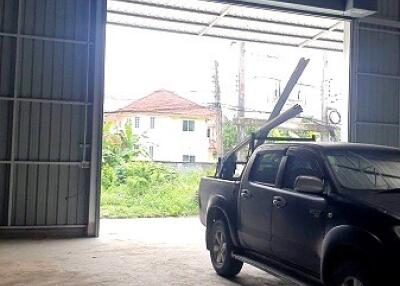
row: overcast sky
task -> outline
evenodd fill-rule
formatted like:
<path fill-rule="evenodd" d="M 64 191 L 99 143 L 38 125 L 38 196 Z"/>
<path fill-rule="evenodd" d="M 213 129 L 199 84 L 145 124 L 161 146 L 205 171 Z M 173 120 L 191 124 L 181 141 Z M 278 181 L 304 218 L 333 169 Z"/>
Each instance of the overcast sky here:
<path fill-rule="evenodd" d="M 145 96 L 158 89 L 167 89 L 173 91 L 182 96 L 204 105 L 211 104 L 214 98 L 212 81 L 214 61 L 218 60 L 220 67 L 220 78 L 222 94 L 222 101 L 228 114 L 232 107 L 237 106 L 237 75 L 239 67 L 239 44 L 231 41 L 180 35 L 162 32 L 155 32 L 108 25 L 107 30 L 106 69 L 106 111 L 111 111 L 126 105 L 134 100 Z M 303 92 L 307 93 L 308 109 L 305 113 L 317 117 L 320 110 L 320 90 L 322 78 L 323 52 L 312 50 L 280 47 L 262 44 L 246 44 L 246 109 L 270 111 L 272 107 L 267 102 L 267 97 L 272 95 L 275 89 L 276 81 L 269 78 L 283 79 L 282 89 L 301 56 L 312 59 L 300 81 L 312 87 L 303 88 Z M 326 53 L 329 60 L 328 77 L 333 79 L 332 93 L 344 93 L 344 56 L 339 53 Z"/>

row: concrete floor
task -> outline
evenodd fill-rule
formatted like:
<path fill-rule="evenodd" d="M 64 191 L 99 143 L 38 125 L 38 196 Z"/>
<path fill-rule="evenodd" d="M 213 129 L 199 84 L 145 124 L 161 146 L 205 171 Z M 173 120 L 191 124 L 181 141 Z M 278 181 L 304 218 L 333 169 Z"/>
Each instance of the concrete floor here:
<path fill-rule="evenodd" d="M 237 278 L 231 281 L 218 277 L 212 269 L 207 252 L 204 245 L 204 228 L 199 222 L 198 218 L 169 218 L 167 219 L 107 220 L 101 221 L 101 236 L 97 239 L 39 240 L 6 240 L 0 241 L 0 285 L 142 285 L 147 286 L 158 285 L 261 285 L 265 286 L 286 285 L 279 280 L 250 266 L 245 266 Z"/>

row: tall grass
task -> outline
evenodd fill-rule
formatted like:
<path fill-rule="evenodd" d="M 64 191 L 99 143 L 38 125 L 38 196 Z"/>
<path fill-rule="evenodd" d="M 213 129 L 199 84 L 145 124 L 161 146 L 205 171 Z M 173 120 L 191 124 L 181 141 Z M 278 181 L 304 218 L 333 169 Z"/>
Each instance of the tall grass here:
<path fill-rule="evenodd" d="M 189 171 L 179 172 L 172 168 L 150 162 L 134 162 L 124 165 L 125 169 L 117 171 L 114 169 L 103 169 L 103 185 L 101 207 L 101 216 L 104 218 L 126 218 L 149 217 L 186 216 L 194 215 L 198 213 L 197 193 L 200 177 L 210 174 L 210 171 Z"/>
<path fill-rule="evenodd" d="M 101 208 L 101 217 L 106 218 L 125 218 L 148 217 L 183 216 L 193 215 L 197 213 L 197 193 L 200 177 L 211 173 L 206 171 L 196 171 L 182 172 L 164 165 L 151 162 L 137 162 L 138 157 L 146 156 L 138 138 L 133 132 L 132 122 L 129 120 L 120 128 L 111 121 L 107 121 L 104 125 L 103 149 L 102 185 Z"/>

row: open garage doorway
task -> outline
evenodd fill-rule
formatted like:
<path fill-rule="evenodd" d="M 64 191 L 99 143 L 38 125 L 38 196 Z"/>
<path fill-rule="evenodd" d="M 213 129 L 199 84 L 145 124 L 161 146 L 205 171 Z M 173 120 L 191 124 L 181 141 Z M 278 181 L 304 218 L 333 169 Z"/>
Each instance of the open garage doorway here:
<path fill-rule="evenodd" d="M 344 52 L 345 46 L 344 36 L 345 22 L 341 19 L 304 15 L 274 10 L 268 10 L 196 0 L 184 1 L 150 0 L 108 0 L 105 100 L 100 238 L 110 242 L 117 240 L 141 250 L 149 246 L 156 250 L 155 255 L 177 263 L 196 260 L 201 263 L 186 263 L 185 267 L 196 272 L 212 273 L 204 243 L 204 230 L 197 216 L 198 210 L 197 193 L 201 176 L 214 175 L 218 158 L 263 124 L 270 115 L 296 68 L 303 65 L 304 71 L 299 77 L 285 105 L 284 110 L 298 103 L 304 110 L 300 116 L 274 129 L 271 135 L 275 137 L 309 138 L 313 136 L 319 141 L 347 141 L 348 85 L 348 63 Z M 257 284 L 275 285 L 282 282 L 247 267 L 247 273 L 239 283 L 244 285 Z M 164 267 L 165 280 L 175 279 L 173 275 Z M 222 283 L 211 279 L 210 284 Z"/>
<path fill-rule="evenodd" d="M 295 68 L 306 60 L 305 68 L 285 105 L 284 109 L 300 104 L 304 111 L 299 117 L 284 124 L 272 132 L 273 137 L 309 138 L 315 136 L 317 141 L 347 141 L 348 87 L 348 65 L 344 52 L 344 19 L 339 19 L 196 0 L 186 1 L 144 0 L 109 0 L 108 4 L 106 64 L 105 119 L 104 128 L 101 214 L 103 218 L 172 217 L 197 215 L 196 194 L 200 177 L 214 173 L 217 159 L 266 121 L 286 86 Z"/>
<path fill-rule="evenodd" d="M 185 1 L 150 0 L 108 1 L 105 103 L 100 237 L 110 241 L 125 241 L 140 248 L 153 247 L 156 257 L 164 257 L 169 261 L 198 261 L 185 263 L 185 267 L 197 273 L 211 273 L 211 269 L 204 243 L 204 230 L 197 216 L 198 210 L 197 193 L 201 177 L 215 174 L 216 160 L 267 120 L 296 67 L 305 65 L 305 69 L 293 89 L 285 105 L 284 110 L 298 103 L 305 111 L 297 118 L 289 121 L 274 130 L 271 135 L 277 137 L 308 138 L 315 136 L 318 141 L 347 141 L 348 85 L 348 65 L 344 50 L 344 20 L 195 0 Z M 246 274 L 235 281 L 242 285 L 286 285 L 274 278 L 246 266 Z M 175 279 L 174 271 L 161 266 L 164 279 Z M 209 279 L 210 285 L 232 282 Z M 173 262 L 170 269 L 182 264 Z"/>

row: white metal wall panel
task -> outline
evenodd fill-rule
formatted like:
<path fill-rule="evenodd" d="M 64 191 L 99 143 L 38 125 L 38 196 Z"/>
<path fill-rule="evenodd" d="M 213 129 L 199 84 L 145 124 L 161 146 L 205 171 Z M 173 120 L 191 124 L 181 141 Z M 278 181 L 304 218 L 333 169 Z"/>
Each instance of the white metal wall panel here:
<path fill-rule="evenodd" d="M 93 180 L 92 185 L 90 176 L 99 176 L 99 137 L 102 117 L 92 111 L 101 107 L 103 99 L 102 89 L 94 85 L 102 85 L 103 81 L 96 80 L 95 76 L 101 77 L 103 69 L 102 61 L 104 48 L 105 0 L 0 0 L 0 100 L 0 224 L 2 233 L 15 233 L 28 235 L 39 231 L 43 234 L 74 235 L 96 235 L 97 212 L 96 207 L 90 200 L 98 201 L 99 188 L 97 181 Z"/>
<path fill-rule="evenodd" d="M 352 38 L 352 74 L 350 98 L 350 140 L 354 142 L 370 143 L 393 146 L 400 146 L 399 130 L 400 126 L 400 31 L 399 14 L 400 8 L 398 0 L 380 0 L 378 4 L 379 10 L 376 16 L 371 19 L 358 20 L 353 22 Z"/>

